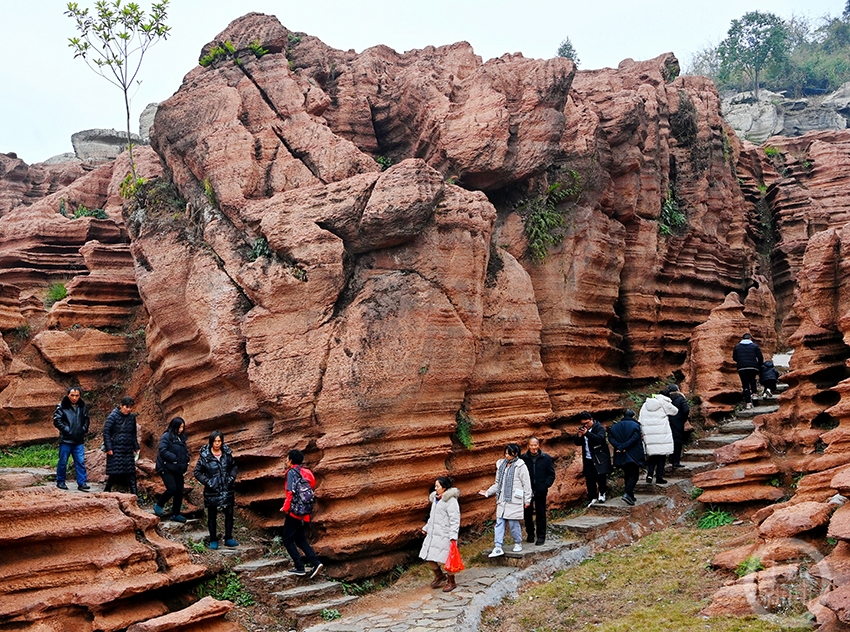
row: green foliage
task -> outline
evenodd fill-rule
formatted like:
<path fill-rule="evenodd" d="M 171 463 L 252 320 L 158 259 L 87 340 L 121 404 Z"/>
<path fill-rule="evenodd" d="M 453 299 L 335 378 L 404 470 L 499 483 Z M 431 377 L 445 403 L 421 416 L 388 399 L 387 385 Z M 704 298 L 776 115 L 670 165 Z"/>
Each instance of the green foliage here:
<path fill-rule="evenodd" d="M 338 609 L 323 608 L 320 613 L 321 618 L 326 621 L 332 621 L 338 619 L 342 617 L 342 615 Z"/>
<path fill-rule="evenodd" d="M 73 215 L 73 219 L 77 219 L 83 217 L 90 217 L 98 219 L 108 219 L 109 217 L 104 210 L 100 209 L 89 209 L 84 206 L 81 203 L 76 210 Z"/>
<path fill-rule="evenodd" d="M 151 4 L 150 16 L 146 14 L 136 2 L 128 2 L 122 5 L 122 0 L 97 0 L 94 15 L 89 14 L 89 8 L 82 8 L 75 2 L 69 2 L 64 14 L 74 20 L 79 37 L 69 38 L 69 45 L 74 52 L 74 58 L 81 57 L 91 69 L 122 91 L 124 99 L 130 170 L 134 180 L 136 175 L 130 127 L 130 91 L 139 72 L 144 56 L 148 49 L 159 41 L 167 39 L 171 28 L 165 24 L 169 0 Z"/>
<path fill-rule="evenodd" d="M 0 468 L 15 468 L 36 467 L 40 468 L 49 467 L 55 467 L 58 456 L 57 446 L 50 444 L 36 444 L 22 447 L 12 447 L 0 449 Z"/>
<path fill-rule="evenodd" d="M 668 188 L 668 195 L 662 203 L 662 208 L 658 223 L 658 229 L 660 234 L 667 236 L 678 233 L 687 226 L 687 217 L 680 209 L 678 197 L 673 187 Z"/>
<path fill-rule="evenodd" d="M 218 204 L 215 192 L 209 178 L 206 178 L 203 183 L 204 191 L 206 197 L 208 201 L 214 208 L 218 209 Z"/>
<path fill-rule="evenodd" d="M 31 333 L 31 326 L 27 323 L 15 328 L 12 332 L 13 336 L 19 340 L 24 340 L 28 339 Z"/>
<path fill-rule="evenodd" d="M 215 62 L 221 59 L 232 59 L 236 51 L 235 46 L 228 40 L 221 44 L 214 46 L 210 51 L 210 52 L 199 59 L 199 64 L 203 67 L 207 67 L 211 65 Z"/>
<path fill-rule="evenodd" d="M 740 562 L 736 568 L 736 575 L 740 578 L 748 574 L 764 570 L 764 566 L 759 558 L 751 556 Z"/>
<path fill-rule="evenodd" d="M 119 192 L 123 199 L 127 200 L 134 199 L 142 185 L 148 182 L 146 178 L 133 178 L 132 174 L 128 174 L 119 186 Z"/>
<path fill-rule="evenodd" d="M 774 487 L 778 488 L 782 486 L 782 481 L 780 477 L 773 477 L 775 478 L 771 478 L 768 482 L 768 485 Z"/>
<path fill-rule="evenodd" d="M 727 77 L 732 73 L 741 72 L 751 77 L 757 99 L 761 73 L 768 63 L 782 63 L 787 55 L 786 43 L 789 37 L 788 30 L 783 20 L 771 13 L 752 11 L 744 14 L 740 20 L 733 20 L 725 38 L 717 48 L 721 63 L 720 74 Z"/>
<path fill-rule="evenodd" d="M 262 257 L 272 258 L 273 253 L 265 237 L 259 237 L 254 241 L 249 256 L 249 260 L 252 262 Z"/>
<path fill-rule="evenodd" d="M 472 435 L 472 427 L 474 424 L 474 419 L 469 415 L 464 406 L 461 407 L 456 414 L 456 427 L 454 435 L 462 446 L 467 449 L 472 449 L 474 443 Z"/>
<path fill-rule="evenodd" d="M 393 161 L 391 158 L 381 155 L 376 158 L 376 161 L 383 171 L 387 170 L 391 166 L 393 165 Z"/>
<path fill-rule="evenodd" d="M 778 148 L 768 145 L 764 147 L 764 151 L 766 156 L 772 159 L 781 156 L 781 152 Z"/>
<path fill-rule="evenodd" d="M 563 240 L 563 234 L 560 229 L 564 226 L 564 216 L 559 207 L 561 203 L 569 199 L 573 199 L 577 202 L 583 192 L 582 177 L 574 170 L 568 170 L 566 174 L 570 182 L 559 181 L 549 187 L 544 195 L 537 196 L 527 201 L 519 207 L 520 214 L 524 219 L 524 230 L 528 245 L 528 252 L 534 262 L 545 263 L 547 253 L 549 248 L 558 244 Z"/>
<path fill-rule="evenodd" d="M 731 524 L 736 519 L 732 515 L 725 511 L 714 509 L 710 509 L 701 516 L 697 523 L 697 529 L 711 529 Z"/>
<path fill-rule="evenodd" d="M 189 548 L 195 553 L 200 554 L 206 552 L 206 547 L 203 541 L 189 540 Z"/>
<path fill-rule="evenodd" d="M 566 37 L 560 44 L 556 52 L 556 57 L 571 59 L 575 64 L 577 68 L 579 66 L 580 60 L 577 55 L 577 53 L 569 37 Z"/>
<path fill-rule="evenodd" d="M 60 282 L 56 282 L 51 284 L 48 288 L 47 294 L 44 302 L 45 306 L 49 307 L 59 301 L 63 300 L 67 295 L 67 290 L 65 284 Z"/>
<path fill-rule="evenodd" d="M 147 210 L 152 215 L 171 215 L 175 213 L 184 211 L 186 207 L 186 201 L 180 194 L 175 184 L 169 180 L 162 178 L 155 178 L 150 180 L 143 178 L 138 178 L 134 185 L 127 179 L 126 196 L 122 190 L 122 196 L 131 201 L 135 208 Z"/>
<path fill-rule="evenodd" d="M 59 203 L 58 212 L 65 217 L 68 217 L 67 205 L 66 200 L 65 198 L 61 198 Z"/>
<path fill-rule="evenodd" d="M 270 50 L 263 48 L 258 38 L 256 38 L 248 44 L 248 48 L 254 53 L 257 58 L 261 57 L 268 53 Z"/>
<path fill-rule="evenodd" d="M 692 487 L 689 495 L 692 500 L 696 500 L 703 492 L 704 491 L 702 488 L 696 487 Z"/>
<path fill-rule="evenodd" d="M 254 605 L 255 601 L 253 596 L 244 588 L 238 575 L 232 571 L 226 571 L 201 584 L 198 588 L 198 598 L 209 596 L 219 600 L 228 600 L 240 606 L 249 606 Z"/>

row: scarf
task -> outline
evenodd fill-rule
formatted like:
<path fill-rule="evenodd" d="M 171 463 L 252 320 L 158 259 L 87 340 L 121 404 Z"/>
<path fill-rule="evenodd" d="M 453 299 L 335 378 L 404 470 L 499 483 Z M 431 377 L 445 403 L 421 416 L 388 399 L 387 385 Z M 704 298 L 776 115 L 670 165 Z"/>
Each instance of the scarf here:
<path fill-rule="evenodd" d="M 497 471 L 497 480 L 496 478 L 497 493 L 496 498 L 498 502 L 510 502 L 513 492 L 514 477 L 512 468 L 517 463 L 518 457 L 511 459 L 503 459 L 501 462 Z"/>

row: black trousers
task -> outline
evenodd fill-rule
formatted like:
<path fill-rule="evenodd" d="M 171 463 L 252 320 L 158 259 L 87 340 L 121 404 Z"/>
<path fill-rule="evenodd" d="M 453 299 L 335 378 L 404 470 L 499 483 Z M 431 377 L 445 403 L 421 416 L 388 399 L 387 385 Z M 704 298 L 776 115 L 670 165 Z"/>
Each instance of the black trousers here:
<path fill-rule="evenodd" d="M 666 456 L 667 455 L 653 455 L 646 458 L 647 467 L 647 478 L 652 478 L 654 474 L 656 481 L 662 480 L 663 478 Z"/>
<path fill-rule="evenodd" d="M 594 500 L 600 495 L 607 493 L 607 475 L 599 475 L 592 460 L 583 458 L 583 474 L 585 478 L 587 491 L 589 500 Z"/>
<path fill-rule="evenodd" d="M 217 528 L 217 524 L 218 508 L 214 506 L 207 506 L 208 518 L 208 528 L 211 542 L 218 541 Z M 232 504 L 223 509 L 224 519 L 224 534 L 225 540 L 232 539 L 233 526 L 234 522 L 234 508 Z"/>
<path fill-rule="evenodd" d="M 758 393 L 757 378 L 759 371 L 757 368 L 747 368 L 738 370 L 739 375 L 742 385 L 743 398 L 745 403 L 752 403 L 752 395 Z"/>
<path fill-rule="evenodd" d="M 104 492 L 111 492 L 113 486 L 120 481 L 126 481 L 127 486 L 130 493 L 137 495 L 137 490 L 136 475 L 135 470 L 131 473 L 127 474 L 111 474 L 107 476 L 107 480 L 104 486 Z"/>
<path fill-rule="evenodd" d="M 304 570 L 304 564 L 299 548 L 303 552 L 304 556 L 309 563 L 314 566 L 319 564 L 318 558 L 306 538 L 305 531 L 305 525 L 303 521 L 293 517 L 287 514 L 281 535 L 283 543 L 286 549 L 293 561 L 294 569 L 299 570 Z"/>
<path fill-rule="evenodd" d="M 160 507 L 164 507 L 167 501 L 173 497 L 172 510 L 171 515 L 175 516 L 179 515 L 181 511 L 184 487 L 184 474 L 165 470 L 159 473 L 166 487 L 165 493 L 161 494 L 157 502 Z"/>
<path fill-rule="evenodd" d="M 541 492 L 534 492 L 531 503 L 524 510 L 524 516 L 527 534 L 529 538 L 535 537 L 535 517 L 537 522 L 536 535 L 536 539 L 540 540 L 545 539 L 547 526 L 546 513 L 546 507 L 547 491 Z"/>
<path fill-rule="evenodd" d="M 674 437 L 674 449 L 673 453 L 671 457 L 671 464 L 677 466 L 681 464 L 681 457 L 683 450 L 683 443 L 678 441 Z"/>
<path fill-rule="evenodd" d="M 621 466 L 624 473 L 624 485 L 625 487 L 624 494 L 630 498 L 634 498 L 634 493 L 635 487 L 639 478 L 639 466 L 634 463 L 628 463 Z"/>

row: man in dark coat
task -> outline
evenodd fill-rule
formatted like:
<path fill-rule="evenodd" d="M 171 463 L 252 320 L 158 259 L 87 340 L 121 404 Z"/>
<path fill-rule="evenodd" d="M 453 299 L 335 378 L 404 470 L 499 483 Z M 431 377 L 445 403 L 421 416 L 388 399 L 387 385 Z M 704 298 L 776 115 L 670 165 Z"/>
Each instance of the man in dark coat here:
<path fill-rule="evenodd" d="M 623 470 L 624 476 L 625 492 L 622 497 L 627 504 L 634 505 L 636 501 L 634 494 L 634 490 L 639 477 L 639 470 L 644 464 L 644 451 L 640 425 L 635 418 L 635 410 L 627 409 L 622 420 L 614 424 L 609 430 L 608 439 L 614 449 L 613 464 Z"/>
<path fill-rule="evenodd" d="M 68 459 L 72 454 L 76 473 L 77 489 L 83 491 L 89 491 L 91 487 L 87 486 L 87 473 L 84 462 L 85 447 L 84 443 L 85 435 L 89 432 L 90 422 L 89 411 L 85 403 L 81 398 L 81 388 L 77 386 L 72 386 L 55 410 L 53 416 L 54 426 L 60 431 L 59 448 L 59 455 L 56 474 L 56 484 L 59 489 L 67 490 L 66 480 Z"/>
<path fill-rule="evenodd" d="M 120 478 L 126 480 L 130 493 L 137 494 L 135 463 L 140 448 L 137 437 L 137 428 L 136 415 L 131 411 L 135 405 L 134 399 L 128 395 L 121 399 L 119 407 L 115 408 L 108 416 L 103 429 L 104 448 L 106 452 L 106 468 L 107 480 L 103 491 L 110 492 L 113 486 Z"/>
<path fill-rule="evenodd" d="M 575 444 L 581 446 L 583 469 L 590 505 L 607 502 L 607 476 L 612 470 L 610 455 L 606 438 L 606 432 L 602 424 L 592 418 L 589 412 L 585 411 L 579 414 L 580 425 L 574 440 Z"/>
<path fill-rule="evenodd" d="M 555 481 L 555 471 L 552 457 L 540 450 L 540 442 L 538 438 L 532 436 L 528 442 L 528 451 L 521 457 L 526 464 L 530 477 L 533 494 L 531 504 L 525 508 L 524 515 L 528 542 L 533 542 L 537 545 L 542 545 L 545 541 L 547 523 L 546 518 L 546 502 L 548 490 Z M 535 514 L 537 519 L 536 540 L 535 537 Z"/>
<path fill-rule="evenodd" d="M 677 408 L 678 412 L 674 415 L 668 415 L 669 422 L 674 442 L 674 450 L 671 459 L 671 468 L 677 468 L 682 467 L 681 462 L 681 458 L 683 447 L 687 440 L 687 434 L 685 430 L 685 425 L 689 417 L 690 407 L 686 399 L 680 391 L 676 384 L 672 384 L 665 389 L 666 394 L 670 397 L 672 404 Z"/>
<path fill-rule="evenodd" d="M 763 363 L 763 356 L 759 347 L 752 339 L 750 333 L 744 333 L 740 342 L 733 349 L 733 359 L 736 363 L 742 386 L 743 398 L 747 409 L 753 408 L 752 396 L 757 393 L 757 379 Z"/>

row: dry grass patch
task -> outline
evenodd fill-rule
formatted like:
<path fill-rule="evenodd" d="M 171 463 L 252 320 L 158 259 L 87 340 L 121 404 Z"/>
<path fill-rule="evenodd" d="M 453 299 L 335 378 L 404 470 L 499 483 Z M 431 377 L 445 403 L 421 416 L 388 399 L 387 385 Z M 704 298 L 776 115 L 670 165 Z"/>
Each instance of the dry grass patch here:
<path fill-rule="evenodd" d="M 480 629 L 484 632 L 563 632 L 591 629 L 602 632 L 673 632 L 707 630 L 714 632 L 771 632 L 783 630 L 811 630 L 798 619 L 767 621 L 754 617 L 704 617 L 698 614 L 710 601 L 715 591 L 734 575 L 711 570 L 708 563 L 716 553 L 726 548 L 727 542 L 741 535 L 742 526 L 727 526 L 709 530 L 700 530 L 689 527 L 675 527 L 647 536 L 634 545 L 603 553 L 575 567 L 558 572 L 551 581 L 531 588 L 514 600 L 484 612 Z"/>

